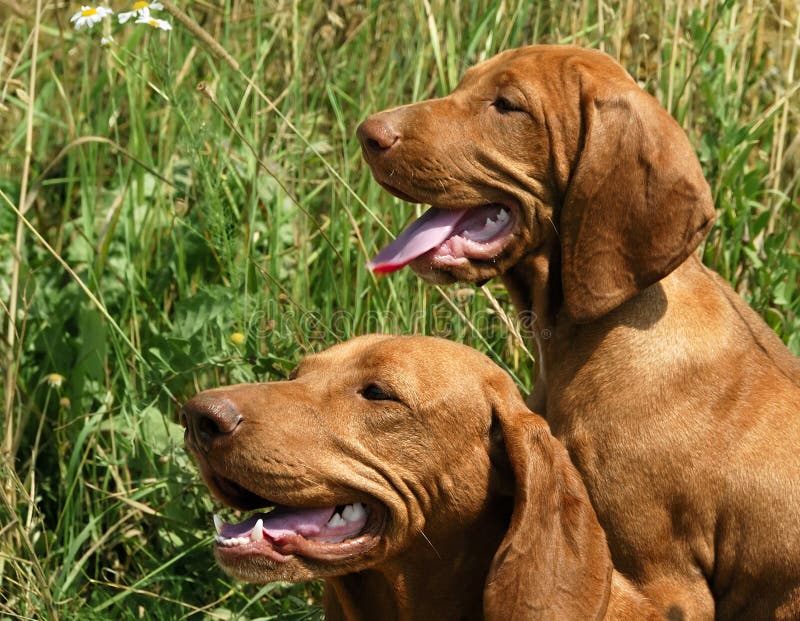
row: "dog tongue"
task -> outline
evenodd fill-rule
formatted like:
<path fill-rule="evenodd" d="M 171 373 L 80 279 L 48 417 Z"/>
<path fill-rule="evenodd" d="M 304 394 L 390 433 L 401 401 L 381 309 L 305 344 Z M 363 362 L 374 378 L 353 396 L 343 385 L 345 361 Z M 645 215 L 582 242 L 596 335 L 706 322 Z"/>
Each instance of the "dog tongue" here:
<path fill-rule="evenodd" d="M 221 534 L 225 537 L 236 537 L 249 536 L 258 519 L 263 519 L 263 528 L 267 535 L 274 538 L 283 535 L 296 533 L 305 536 L 312 536 L 318 534 L 324 527 L 335 511 L 335 507 L 316 509 L 291 509 L 282 506 L 269 513 L 258 513 L 238 524 L 223 523 Z"/>
<path fill-rule="evenodd" d="M 400 233 L 396 239 L 386 247 L 373 259 L 368 264 L 368 268 L 376 273 L 390 273 L 400 269 L 418 257 L 439 245 L 451 236 L 456 226 L 470 210 L 466 209 L 440 209 L 432 207 Z"/>

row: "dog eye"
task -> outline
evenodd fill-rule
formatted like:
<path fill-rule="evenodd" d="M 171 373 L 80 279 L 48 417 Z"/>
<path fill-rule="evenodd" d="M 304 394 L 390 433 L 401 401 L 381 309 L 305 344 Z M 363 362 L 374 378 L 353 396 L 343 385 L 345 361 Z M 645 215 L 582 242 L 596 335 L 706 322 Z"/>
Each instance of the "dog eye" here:
<path fill-rule="evenodd" d="M 399 401 L 396 397 L 390 394 L 375 384 L 370 384 L 363 389 L 362 388 L 361 394 L 365 399 L 373 401 Z"/>
<path fill-rule="evenodd" d="M 503 97 L 497 97 L 492 105 L 494 106 L 497 111 L 502 113 L 517 112 L 523 111 L 523 109 L 517 106 L 507 99 Z"/>

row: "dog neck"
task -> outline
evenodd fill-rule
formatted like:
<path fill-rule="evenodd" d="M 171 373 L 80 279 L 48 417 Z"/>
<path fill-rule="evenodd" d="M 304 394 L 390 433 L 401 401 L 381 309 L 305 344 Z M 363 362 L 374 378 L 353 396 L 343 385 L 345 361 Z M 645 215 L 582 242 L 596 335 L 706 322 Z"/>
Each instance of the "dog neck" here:
<path fill-rule="evenodd" d="M 633 329 L 646 338 L 646 329 L 661 321 L 667 309 L 667 294 L 670 289 L 667 282 L 684 280 L 698 269 L 699 261 L 693 256 L 664 279 L 645 289 L 606 315 L 587 323 L 575 323 L 564 308 L 558 247 L 544 245 L 541 250 L 525 257 L 502 276 L 522 324 L 521 330 L 537 346 L 536 379 L 527 403 L 532 410 L 547 417 L 547 403 L 551 393 L 571 378 L 591 353 L 591 349 L 603 340 L 604 336 L 619 326 Z M 632 355 L 626 348 L 636 349 L 642 343 L 629 339 L 619 342 L 612 357 Z M 581 351 L 575 350 L 577 342 L 583 345 Z"/>
<path fill-rule="evenodd" d="M 536 345 L 536 378 L 534 388 L 527 404 L 536 412 L 545 415 L 546 406 L 546 390 L 551 344 L 559 313 L 563 305 L 563 297 L 561 285 L 559 263 L 560 257 L 557 242 L 543 244 L 536 251 L 525 256 L 502 276 L 502 280 L 509 292 L 520 322 L 520 332 Z"/>
<path fill-rule="evenodd" d="M 643 381 L 655 382 L 669 369 L 674 369 L 690 352 L 694 360 L 710 359 L 721 356 L 730 348 L 734 348 L 731 326 L 736 325 L 738 338 L 750 337 L 780 370 L 796 385 L 800 385 L 800 361 L 790 353 L 777 337 L 718 275 L 705 268 L 696 256 L 692 255 L 663 279 L 640 292 L 617 308 L 592 322 L 579 324 L 572 321 L 564 310 L 559 270 L 553 258 L 559 253 L 529 255 L 502 276 L 522 323 L 521 331 L 537 346 L 536 382 L 527 403 L 531 409 L 547 417 L 547 399 L 559 394 L 596 348 L 603 347 L 604 368 L 624 369 L 624 362 L 649 347 L 648 343 L 653 339 L 670 344 L 657 350 L 664 353 L 661 359 L 650 358 L 652 364 L 636 369 Z M 720 385 L 732 381 L 731 376 L 714 379 Z"/>
<path fill-rule="evenodd" d="M 507 529 L 510 516 L 510 506 L 506 516 L 497 510 L 498 501 L 487 503 L 489 510 L 468 528 L 464 528 L 455 536 L 444 540 L 432 532 L 428 536 L 420 534 L 400 556 L 372 569 L 325 580 L 324 606 L 326 619 L 338 621 L 371 621 L 375 619 L 390 621 L 414 621 L 418 619 L 438 619 L 444 621 L 478 621 L 483 619 L 483 590 L 492 559 Z"/>

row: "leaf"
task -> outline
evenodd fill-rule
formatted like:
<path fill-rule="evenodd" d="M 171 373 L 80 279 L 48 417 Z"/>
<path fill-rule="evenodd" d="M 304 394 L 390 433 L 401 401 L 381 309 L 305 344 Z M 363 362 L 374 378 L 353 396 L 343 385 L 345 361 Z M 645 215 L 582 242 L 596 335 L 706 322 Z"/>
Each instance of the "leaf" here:
<path fill-rule="evenodd" d="M 190 298 L 180 301 L 176 306 L 175 331 L 177 335 L 186 338 L 190 337 L 198 333 L 210 324 L 225 325 L 222 321 L 226 316 L 231 316 L 235 301 L 233 293 L 230 289 L 220 286 L 214 286 L 199 292 Z"/>
<path fill-rule="evenodd" d="M 184 431 L 180 425 L 172 421 L 155 407 L 150 406 L 145 408 L 139 415 L 138 431 L 139 440 L 147 445 L 152 452 L 159 455 L 164 454 L 173 448 L 183 444 Z"/>
<path fill-rule="evenodd" d="M 92 308 L 83 305 L 78 312 L 78 354 L 71 374 L 75 378 L 80 380 L 87 379 L 102 382 L 105 377 L 105 363 L 107 356 L 107 329 L 100 313 Z"/>

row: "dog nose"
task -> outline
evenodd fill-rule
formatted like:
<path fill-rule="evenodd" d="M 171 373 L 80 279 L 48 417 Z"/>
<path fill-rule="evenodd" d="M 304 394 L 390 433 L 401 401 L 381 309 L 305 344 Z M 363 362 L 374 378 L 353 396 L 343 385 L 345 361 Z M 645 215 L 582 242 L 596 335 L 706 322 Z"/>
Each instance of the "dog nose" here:
<path fill-rule="evenodd" d="M 217 441 L 233 434 L 242 421 L 243 418 L 232 402 L 225 398 L 220 398 L 201 394 L 192 398 L 183 406 L 181 419 L 192 441 L 200 450 L 207 451 Z"/>
<path fill-rule="evenodd" d="M 386 151 L 392 147 L 400 138 L 399 134 L 387 120 L 373 116 L 361 123 L 357 130 L 357 136 L 364 150 L 374 153 L 381 153 Z"/>

